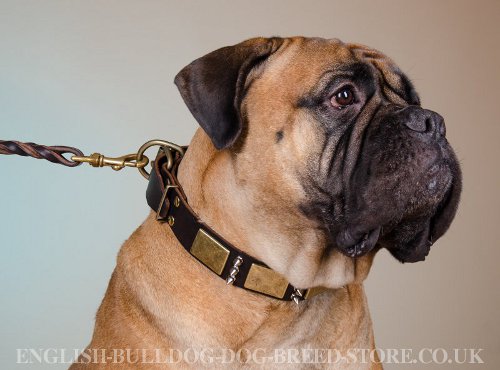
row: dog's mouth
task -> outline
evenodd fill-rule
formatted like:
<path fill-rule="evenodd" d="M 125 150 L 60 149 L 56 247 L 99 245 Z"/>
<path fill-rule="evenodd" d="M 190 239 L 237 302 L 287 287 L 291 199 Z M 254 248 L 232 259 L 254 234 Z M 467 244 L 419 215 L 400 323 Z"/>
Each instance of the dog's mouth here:
<path fill-rule="evenodd" d="M 335 237 L 336 248 L 345 255 L 352 258 L 361 257 L 376 248 L 386 247 L 395 258 L 402 262 L 415 262 L 424 260 L 428 254 L 432 245 L 449 227 L 456 211 L 461 191 L 460 170 L 455 161 L 447 161 L 442 163 L 432 165 L 418 181 L 412 182 L 414 190 L 408 194 L 408 186 L 402 189 L 392 188 L 392 192 L 401 193 L 399 197 L 395 194 L 383 193 L 369 186 L 370 182 L 363 190 L 358 189 L 357 194 L 362 194 L 361 199 L 355 196 L 348 208 L 355 211 L 351 217 L 346 217 L 347 221 L 345 225 L 339 229 Z M 374 181 L 374 183 L 380 185 L 380 181 Z"/>
<path fill-rule="evenodd" d="M 366 254 L 372 250 L 378 242 L 381 232 L 382 227 L 380 226 L 365 233 L 360 237 L 356 235 L 353 235 L 353 231 L 349 229 L 345 229 L 337 235 L 336 241 L 337 247 L 341 252 L 350 257 L 360 257 Z"/>

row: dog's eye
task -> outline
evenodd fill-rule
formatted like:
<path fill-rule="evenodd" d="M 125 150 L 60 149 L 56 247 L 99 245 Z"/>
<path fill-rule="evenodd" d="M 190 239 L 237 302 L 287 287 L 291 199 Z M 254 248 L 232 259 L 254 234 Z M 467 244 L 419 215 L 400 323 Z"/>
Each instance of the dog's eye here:
<path fill-rule="evenodd" d="M 345 87 L 340 90 L 334 94 L 330 100 L 331 100 L 331 104 L 335 107 L 339 109 L 341 109 L 354 103 L 355 102 L 355 98 L 354 93 L 351 87 Z"/>

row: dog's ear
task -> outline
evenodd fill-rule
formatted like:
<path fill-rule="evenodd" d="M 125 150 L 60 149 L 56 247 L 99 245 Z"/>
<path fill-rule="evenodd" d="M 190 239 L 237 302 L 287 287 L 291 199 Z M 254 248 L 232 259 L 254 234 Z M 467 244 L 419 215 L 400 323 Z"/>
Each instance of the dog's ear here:
<path fill-rule="evenodd" d="M 282 42 L 281 38 L 254 38 L 236 45 L 222 48 L 208 54 L 194 61 L 179 72 L 175 78 L 175 82 L 187 106 L 195 118 L 210 138 L 217 149 L 227 148 L 235 142 L 242 130 L 242 124 L 239 109 L 248 74 L 257 65 L 278 49 Z"/>

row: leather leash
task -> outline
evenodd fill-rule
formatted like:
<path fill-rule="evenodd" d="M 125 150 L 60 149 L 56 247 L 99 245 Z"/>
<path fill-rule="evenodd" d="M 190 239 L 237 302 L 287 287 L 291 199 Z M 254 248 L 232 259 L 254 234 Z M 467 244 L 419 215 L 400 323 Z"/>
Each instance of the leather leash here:
<path fill-rule="evenodd" d="M 63 164 L 64 166 L 73 167 L 80 165 L 81 163 L 66 159 L 62 154 L 71 153 L 77 156 L 83 156 L 82 152 L 76 148 L 64 146 L 46 146 L 33 143 L 24 143 L 17 141 L 8 141 L 0 140 L 0 154 L 7 155 L 11 155 L 30 156 L 37 159 L 45 159 L 53 163 Z"/>

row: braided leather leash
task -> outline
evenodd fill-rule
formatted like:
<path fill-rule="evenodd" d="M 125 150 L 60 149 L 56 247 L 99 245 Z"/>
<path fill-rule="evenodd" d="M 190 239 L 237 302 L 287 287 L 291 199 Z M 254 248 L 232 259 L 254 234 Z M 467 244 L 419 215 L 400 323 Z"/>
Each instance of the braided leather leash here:
<path fill-rule="evenodd" d="M 63 146 L 49 146 L 41 145 L 29 142 L 25 143 L 17 141 L 8 141 L 0 140 L 0 154 L 9 155 L 13 155 L 28 156 L 39 159 L 44 159 L 48 161 L 70 167 L 75 167 L 81 164 L 81 162 L 77 162 L 66 158 L 62 155 L 70 153 L 76 156 L 84 156 L 80 150 L 73 147 Z"/>

